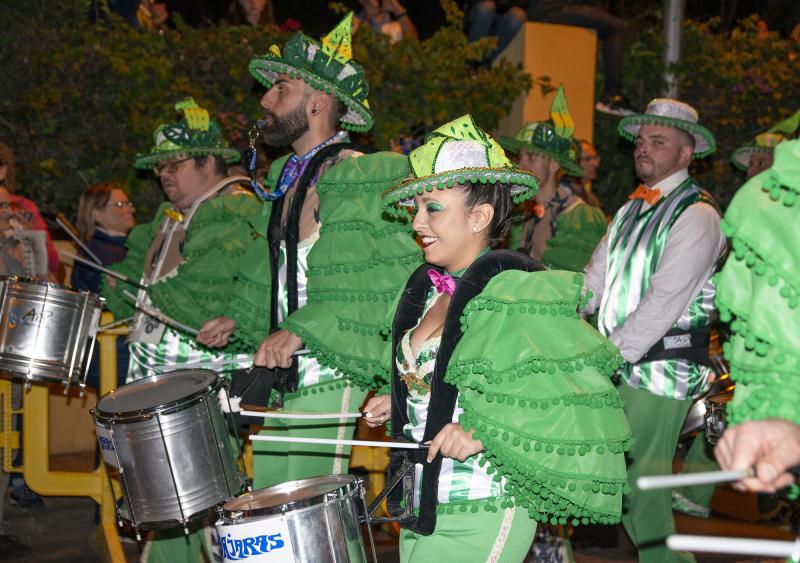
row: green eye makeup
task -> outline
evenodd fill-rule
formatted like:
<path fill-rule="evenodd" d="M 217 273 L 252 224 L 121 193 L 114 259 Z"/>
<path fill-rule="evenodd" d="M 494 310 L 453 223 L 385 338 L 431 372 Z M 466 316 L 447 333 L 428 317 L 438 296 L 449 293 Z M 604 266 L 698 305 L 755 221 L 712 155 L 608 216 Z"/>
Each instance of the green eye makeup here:
<path fill-rule="evenodd" d="M 429 202 L 427 203 L 426 204 L 426 210 L 429 212 L 433 212 L 442 211 L 446 208 L 443 204 L 436 202 Z"/>

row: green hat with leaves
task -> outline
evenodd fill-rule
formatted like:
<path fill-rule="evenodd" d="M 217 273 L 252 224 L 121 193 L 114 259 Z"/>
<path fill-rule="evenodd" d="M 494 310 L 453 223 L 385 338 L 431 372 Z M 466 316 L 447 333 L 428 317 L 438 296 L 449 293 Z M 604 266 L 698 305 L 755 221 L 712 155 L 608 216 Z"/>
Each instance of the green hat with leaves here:
<path fill-rule="evenodd" d="M 671 127 L 679 129 L 687 133 L 693 137 L 695 142 L 693 153 L 693 159 L 702 158 L 711 154 L 717 149 L 714 137 L 710 131 L 698 123 L 699 115 L 695 108 L 688 104 L 677 100 L 665 98 L 658 98 L 650 101 L 644 113 L 627 116 L 620 120 L 618 127 L 618 134 L 631 142 L 635 141 L 642 125 L 651 125 Z"/>
<path fill-rule="evenodd" d="M 467 114 L 436 129 L 426 137 L 425 143 L 409 154 L 409 176 L 400 184 L 385 191 L 382 196 L 386 208 L 392 210 L 399 206 L 412 206 L 414 196 L 435 189 L 444 189 L 467 183 L 478 184 L 491 184 L 497 187 L 510 189 L 513 201 L 517 203 L 534 196 L 538 189 L 537 177 L 532 173 L 516 167 L 506 156 L 499 144 L 486 133 L 475 125 L 473 118 Z"/>
<path fill-rule="evenodd" d="M 183 113 L 183 118 L 174 123 L 160 125 L 153 134 L 154 144 L 149 153 L 137 153 L 133 166 L 139 169 L 148 169 L 152 167 L 158 162 L 198 156 L 213 155 L 221 157 L 228 163 L 240 161 L 240 154 L 238 150 L 229 147 L 222 135 L 222 131 L 218 123 L 210 118 L 208 111 L 198 106 L 193 98 L 187 98 L 175 104 L 175 110 Z"/>
<path fill-rule="evenodd" d="M 772 154 L 776 146 L 783 141 L 792 138 L 796 132 L 800 129 L 800 111 L 798 111 L 790 117 L 776 124 L 767 131 L 756 136 L 753 141 L 742 146 L 736 149 L 731 156 L 731 160 L 735 167 L 745 172 L 749 166 L 751 157 L 755 154 L 759 153 L 766 154 Z"/>
<path fill-rule="evenodd" d="M 249 64 L 249 72 L 263 85 L 269 90 L 281 74 L 287 75 L 291 78 L 302 79 L 313 87 L 332 95 L 346 106 L 348 112 L 339 120 L 343 128 L 355 131 L 367 131 L 372 127 L 374 120 L 367 99 L 369 89 L 363 68 L 352 60 L 351 30 L 353 15 L 351 11 L 320 43 L 299 32 L 292 36 L 284 46 L 283 51 L 276 45 L 272 45 L 266 54 L 253 58 Z"/>
<path fill-rule="evenodd" d="M 514 153 L 524 151 L 543 155 L 558 163 L 568 175 L 582 177 L 584 173 L 579 163 L 580 155 L 580 146 L 572 137 L 575 128 L 573 119 L 569 113 L 563 86 L 560 86 L 551 104 L 550 113 L 551 119 L 547 121 L 534 122 L 528 123 L 513 137 L 502 136 L 499 143 L 507 150 Z"/>

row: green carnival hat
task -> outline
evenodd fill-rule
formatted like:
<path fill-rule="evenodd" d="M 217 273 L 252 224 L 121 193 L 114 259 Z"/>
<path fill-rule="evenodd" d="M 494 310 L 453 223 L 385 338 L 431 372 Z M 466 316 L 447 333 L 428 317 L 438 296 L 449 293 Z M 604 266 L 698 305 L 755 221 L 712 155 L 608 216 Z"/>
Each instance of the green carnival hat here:
<path fill-rule="evenodd" d="M 747 171 L 752 157 L 756 153 L 772 154 L 777 144 L 786 139 L 782 134 L 766 132 L 756 136 L 752 142 L 738 148 L 732 153 L 731 160 L 735 167 L 742 171 Z"/>
<path fill-rule="evenodd" d="M 339 120 L 343 128 L 355 131 L 368 131 L 372 126 L 374 121 L 367 99 L 369 89 L 363 68 L 352 60 L 351 30 L 353 13 L 351 12 L 319 43 L 300 32 L 296 33 L 286 42 L 282 53 L 278 45 L 272 45 L 267 53 L 251 60 L 248 67 L 251 74 L 266 88 L 271 88 L 280 74 L 286 74 L 293 78 L 302 79 L 316 89 L 332 94 L 347 107 L 347 113 Z"/>
<path fill-rule="evenodd" d="M 497 142 L 475 125 L 473 118 L 469 115 L 465 115 L 436 129 L 427 136 L 424 144 L 409 154 L 409 177 L 400 184 L 385 191 L 382 196 L 385 208 L 392 209 L 396 206 L 412 206 L 414 195 L 437 189 L 444 189 L 469 182 L 485 184 L 505 184 L 510 188 L 513 200 L 517 203 L 534 196 L 538 189 L 538 182 L 534 174 L 513 165 Z"/>
<path fill-rule="evenodd" d="M 649 102 L 644 114 L 637 114 L 628 116 L 621 119 L 617 129 L 621 137 L 633 142 L 636 138 L 642 125 L 652 125 L 672 127 L 682 130 L 690 134 L 695 140 L 693 159 L 702 158 L 711 154 L 716 150 L 715 140 L 710 131 L 698 123 L 699 119 L 698 112 L 690 105 L 677 100 L 665 98 L 657 98 Z"/>
<path fill-rule="evenodd" d="M 557 162 L 568 175 L 580 177 L 584 174 L 579 162 L 580 157 L 579 146 L 572 137 L 575 128 L 573 119 L 569 113 L 563 86 L 560 86 L 551 104 L 550 113 L 551 119 L 547 121 L 534 122 L 528 123 L 513 137 L 502 136 L 500 140 L 502 147 L 511 152 L 517 153 L 521 151 L 525 151 L 543 155 Z"/>
<path fill-rule="evenodd" d="M 218 123 L 210 118 L 208 111 L 198 106 L 194 99 L 190 97 L 175 104 L 175 110 L 183 112 L 184 117 L 176 123 L 160 125 L 154 133 L 154 145 L 148 154 L 138 153 L 134 162 L 134 166 L 139 169 L 149 169 L 157 162 L 198 156 L 211 155 L 219 156 L 229 163 L 236 162 L 240 159 L 239 151 L 229 147 L 227 142 L 223 138 L 221 129 Z"/>
<path fill-rule="evenodd" d="M 751 157 L 757 153 L 771 154 L 779 143 L 793 137 L 800 127 L 800 109 L 788 118 L 776 124 L 767 131 L 756 136 L 753 141 L 736 149 L 731 156 L 731 160 L 735 167 L 745 172 L 749 166 Z"/>

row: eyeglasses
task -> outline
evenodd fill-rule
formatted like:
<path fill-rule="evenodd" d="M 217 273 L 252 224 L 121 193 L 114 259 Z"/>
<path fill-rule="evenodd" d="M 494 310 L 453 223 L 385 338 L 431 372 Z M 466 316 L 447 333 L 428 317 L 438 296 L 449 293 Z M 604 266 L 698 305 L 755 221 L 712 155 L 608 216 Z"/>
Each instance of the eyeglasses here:
<path fill-rule="evenodd" d="M 153 166 L 153 170 L 156 175 L 160 175 L 164 172 L 174 174 L 182 163 L 193 159 L 193 157 L 189 157 L 179 160 L 172 161 L 166 162 L 158 162 Z"/>
<path fill-rule="evenodd" d="M 133 208 L 134 206 L 133 202 L 127 201 L 117 201 L 115 202 L 109 203 L 104 206 L 107 207 L 116 207 L 120 209 L 129 208 Z"/>

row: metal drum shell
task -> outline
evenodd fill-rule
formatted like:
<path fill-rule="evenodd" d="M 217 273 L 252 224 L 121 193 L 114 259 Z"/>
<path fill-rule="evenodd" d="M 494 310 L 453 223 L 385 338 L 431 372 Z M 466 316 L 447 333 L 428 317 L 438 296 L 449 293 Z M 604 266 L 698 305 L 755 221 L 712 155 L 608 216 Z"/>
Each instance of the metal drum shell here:
<path fill-rule="evenodd" d="M 148 409 L 125 413 L 109 413 L 96 409 L 92 412 L 98 429 L 105 429 L 111 432 L 123 487 L 124 506 L 120 511 L 121 516 L 135 526 L 146 529 L 174 527 L 207 516 L 217 505 L 230 499 L 242 490 L 245 480 L 238 467 L 226 424 L 216 397 L 221 385 L 219 380 L 206 389 L 181 400 Z"/>
<path fill-rule="evenodd" d="M 14 379 L 50 383 L 77 384 L 86 370 L 87 345 L 93 338 L 96 331 L 96 324 L 104 302 L 102 298 L 87 291 L 76 291 L 57 284 L 11 276 L 0 276 L 0 374 Z M 30 316 L 29 323 L 23 320 Z"/>
<path fill-rule="evenodd" d="M 289 482 L 245 494 L 225 504 L 219 509 L 220 517 L 217 527 L 221 542 L 225 540 L 226 527 L 257 522 L 282 515 L 286 518 L 296 562 L 301 563 L 366 563 L 367 559 L 360 528 L 358 505 L 363 486 L 353 475 L 332 475 Z M 241 509 L 241 505 L 249 498 L 255 499 L 266 491 L 297 488 L 313 481 L 326 479 L 339 482 L 339 486 L 327 493 L 307 498 L 301 498 L 267 507 Z"/>

